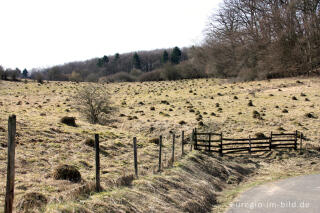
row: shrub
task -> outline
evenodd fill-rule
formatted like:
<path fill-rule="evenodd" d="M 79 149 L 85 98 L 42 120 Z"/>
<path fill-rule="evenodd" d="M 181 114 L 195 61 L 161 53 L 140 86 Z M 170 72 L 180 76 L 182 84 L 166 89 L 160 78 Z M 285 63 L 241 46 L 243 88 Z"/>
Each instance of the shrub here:
<path fill-rule="evenodd" d="M 17 206 L 18 209 L 24 211 L 30 211 L 31 209 L 40 208 L 46 205 L 48 201 L 48 199 L 42 194 L 38 192 L 30 192 L 25 194 L 24 194 Z"/>
<path fill-rule="evenodd" d="M 61 123 L 67 124 L 65 125 L 76 127 L 77 126 L 75 122 L 76 118 L 75 120 L 75 117 L 70 117 L 66 116 L 62 118 L 61 117 L 61 121 L 60 119 Z"/>
<path fill-rule="evenodd" d="M 264 134 L 264 133 L 259 132 L 255 134 L 256 138 L 262 139 L 267 138 Z"/>
<path fill-rule="evenodd" d="M 161 76 L 161 70 L 159 69 L 157 70 L 156 70 L 149 72 L 144 73 L 140 76 L 139 76 L 138 80 L 142 82 L 145 81 L 160 81 L 164 80 Z"/>
<path fill-rule="evenodd" d="M 138 77 L 144 73 L 139 69 L 133 69 L 130 71 L 130 75 L 133 76 Z"/>
<path fill-rule="evenodd" d="M 106 77 L 106 81 L 109 82 L 133 82 L 137 79 L 136 78 L 128 73 L 124 72 L 119 72 L 117 73 Z"/>
<path fill-rule="evenodd" d="M 175 65 L 166 64 L 162 70 L 161 71 L 162 78 L 166 80 L 176 80 L 181 79 L 181 76 L 178 70 Z"/>
<path fill-rule="evenodd" d="M 160 141 L 160 139 L 158 138 L 153 138 L 149 140 L 149 143 L 153 143 L 158 145 Z"/>
<path fill-rule="evenodd" d="M 180 123 L 178 124 L 182 125 L 186 124 L 186 122 L 182 120 L 178 122 Z"/>
<path fill-rule="evenodd" d="M 75 166 L 69 165 L 59 165 L 55 170 L 53 175 L 56 180 L 68 180 L 72 182 L 80 182 L 81 178 L 81 174 L 80 173 Z"/>
<path fill-rule="evenodd" d="M 95 145 L 95 140 L 91 138 L 87 138 L 84 140 L 84 144 L 90 147 L 94 147 Z"/>
<path fill-rule="evenodd" d="M 43 84 L 43 75 L 41 73 L 37 73 L 35 76 L 36 81 L 41 84 Z"/>
<path fill-rule="evenodd" d="M 134 179 L 134 175 L 130 174 L 131 175 L 124 175 L 120 177 L 116 180 L 116 184 L 118 187 L 123 186 L 131 186 L 132 182 Z"/>
<path fill-rule="evenodd" d="M 85 115 L 89 122 L 94 123 L 101 123 L 104 116 L 110 113 L 111 109 L 110 107 L 109 96 L 108 94 L 103 87 L 97 84 L 91 84 L 81 88 L 76 91 L 76 96 L 75 94 L 74 99 L 76 103 L 79 107 L 80 112 Z"/>
<path fill-rule="evenodd" d="M 176 67 L 178 70 L 178 71 L 180 78 L 185 79 L 189 79 L 202 78 L 207 77 L 206 73 L 205 73 L 204 69 L 199 69 L 194 65 L 189 62 L 186 61 L 176 66 Z"/>

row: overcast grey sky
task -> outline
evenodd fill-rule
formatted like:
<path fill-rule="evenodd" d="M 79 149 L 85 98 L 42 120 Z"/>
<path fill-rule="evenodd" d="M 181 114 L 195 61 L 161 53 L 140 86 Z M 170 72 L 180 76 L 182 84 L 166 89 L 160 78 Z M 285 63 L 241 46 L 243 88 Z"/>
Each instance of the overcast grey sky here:
<path fill-rule="evenodd" d="M 202 39 L 203 32 L 208 18 L 218 6 L 222 0 L 163 0 L 159 1 L 149 0 L 115 0 L 111 1 L 105 0 L 0 0 L 0 64 L 7 68 L 27 68 L 46 67 L 67 62 L 84 60 L 105 55 L 112 55 L 118 52 L 122 53 L 141 50 L 148 50 L 160 48 L 168 48 L 176 46 L 183 47 L 199 43 Z"/>

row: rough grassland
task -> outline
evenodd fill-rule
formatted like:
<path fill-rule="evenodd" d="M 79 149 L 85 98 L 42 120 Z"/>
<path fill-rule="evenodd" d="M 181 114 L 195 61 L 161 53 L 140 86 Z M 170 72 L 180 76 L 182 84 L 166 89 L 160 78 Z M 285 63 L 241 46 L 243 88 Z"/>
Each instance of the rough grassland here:
<path fill-rule="evenodd" d="M 244 137 L 260 132 L 268 135 L 270 131 L 277 132 L 298 130 L 303 132 L 307 140 L 305 144 L 308 148 L 318 149 L 320 140 L 318 129 L 320 122 L 320 78 L 298 79 L 293 78 L 245 83 L 228 83 L 227 81 L 214 79 L 188 80 L 172 82 L 120 83 L 103 85 L 111 95 L 113 104 L 118 110 L 112 114 L 107 125 L 91 125 L 78 113 L 72 99 L 75 89 L 87 83 L 50 82 L 44 84 L 16 82 L 0 82 L 0 202 L 2 207 L 5 192 L 7 124 L 8 116 L 13 113 L 17 115 L 16 182 L 15 205 L 22 203 L 24 195 L 30 192 L 39 192 L 48 199 L 48 205 L 41 210 L 50 212 L 60 208 L 76 209 L 78 206 L 103 212 L 97 203 L 101 202 L 102 210 L 106 204 L 111 205 L 114 199 L 114 210 L 122 206 L 123 210 L 134 211 L 139 202 L 145 207 L 140 210 L 160 211 L 161 203 L 151 208 L 156 199 L 152 200 L 151 192 L 144 192 L 146 185 L 156 184 L 155 191 L 167 178 L 179 183 L 180 165 L 187 166 L 193 155 L 197 159 L 206 159 L 221 167 L 229 168 L 230 173 L 244 175 L 228 166 L 228 161 L 212 156 L 202 155 L 192 152 L 173 168 L 160 175 L 156 173 L 158 146 L 148 140 L 164 135 L 164 166 L 168 166 L 171 140 L 170 131 L 176 133 L 179 147 L 181 130 L 185 130 L 188 138 L 193 127 L 198 127 L 201 120 L 208 129 L 220 132 L 229 137 Z M 99 133 L 101 140 L 101 181 L 105 192 L 93 195 L 92 184 L 94 177 L 94 149 L 83 142 L 87 137 L 93 137 L 93 133 Z M 79 183 L 72 183 L 68 181 L 53 179 L 54 168 L 62 164 L 75 165 L 80 171 L 83 180 Z M 133 173 L 132 137 L 136 136 L 138 141 L 139 172 L 144 177 L 138 180 L 134 180 L 132 188 L 123 186 L 132 181 L 128 176 Z M 211 177 L 201 177 L 200 187 L 191 185 L 196 190 L 211 183 L 227 182 L 228 178 L 211 181 Z M 59 123 L 62 116 L 75 116 L 78 127 L 72 127 Z M 186 190 L 183 186 L 164 184 L 164 190 L 179 187 L 173 196 L 177 196 Z M 123 194 L 140 197 L 119 204 Z M 186 203 L 184 207 L 179 204 L 170 206 L 171 211 L 181 211 L 190 204 Z M 184 173 L 185 181 L 195 180 L 191 169 Z M 240 163 L 245 174 L 249 174 L 255 166 L 246 169 L 245 163 Z M 262 119 L 253 118 L 253 111 L 258 111 Z M 161 202 L 175 202 L 170 199 L 166 200 L 161 197 Z M 207 200 L 212 202 L 203 211 L 208 211 L 214 200 Z M 312 113 L 316 118 L 309 118 L 306 113 Z M 253 106 L 248 106 L 249 100 L 252 100 Z M 180 159 L 180 152 L 177 151 L 176 157 Z M 236 157 L 236 162 L 245 159 Z M 220 191 L 214 188 L 209 193 Z M 211 174 L 204 170 L 200 174 Z M 194 167 L 199 164 L 189 164 Z M 205 202 L 207 198 L 203 200 L 198 202 Z"/>

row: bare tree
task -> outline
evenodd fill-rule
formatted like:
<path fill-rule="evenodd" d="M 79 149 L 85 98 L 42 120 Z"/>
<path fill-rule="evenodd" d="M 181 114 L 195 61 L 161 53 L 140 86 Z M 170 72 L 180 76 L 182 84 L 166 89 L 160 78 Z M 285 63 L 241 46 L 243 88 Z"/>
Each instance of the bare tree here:
<path fill-rule="evenodd" d="M 77 90 L 74 99 L 79 108 L 79 110 L 82 114 L 86 116 L 86 117 L 90 123 L 101 123 L 107 114 L 109 114 L 111 110 L 110 105 L 110 97 L 105 89 L 102 85 L 96 84 L 89 84 L 87 85 L 82 87 Z"/>
<path fill-rule="evenodd" d="M 213 16 L 208 25 L 205 46 L 208 55 L 206 69 L 219 76 L 231 77 L 241 76 L 250 76 L 249 79 L 254 78 L 293 76 L 309 72 L 320 66 L 320 0 L 224 0 L 224 3 L 218 12 Z"/>

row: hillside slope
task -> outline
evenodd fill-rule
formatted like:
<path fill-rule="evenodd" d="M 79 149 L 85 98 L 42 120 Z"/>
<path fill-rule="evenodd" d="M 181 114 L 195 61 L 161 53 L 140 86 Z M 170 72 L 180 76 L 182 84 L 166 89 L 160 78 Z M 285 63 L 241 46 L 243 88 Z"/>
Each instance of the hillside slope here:
<path fill-rule="evenodd" d="M 117 109 L 106 125 L 91 125 L 77 111 L 72 99 L 75 89 L 88 83 L 52 82 L 41 84 L 33 82 L 0 82 L 0 88 L 0 172 L 1 180 L 5 180 L 7 151 L 6 149 L 8 116 L 13 113 L 17 115 L 16 183 L 16 190 L 15 205 L 19 203 L 27 193 L 35 191 L 41 193 L 46 196 L 48 200 L 56 201 L 63 193 L 86 184 L 85 195 L 92 192 L 91 184 L 95 177 L 94 168 L 94 149 L 83 142 L 87 137 L 92 137 L 96 133 L 100 134 L 102 154 L 101 159 L 101 175 L 102 187 L 106 190 L 115 187 L 118 180 L 133 173 L 133 165 L 132 138 L 137 136 L 138 144 L 139 172 L 141 176 L 156 176 L 158 148 L 150 139 L 156 138 L 163 134 L 164 140 L 164 155 L 169 156 L 172 137 L 169 132 L 175 132 L 178 138 L 177 146 L 180 146 L 181 131 L 184 130 L 189 138 L 192 128 L 197 127 L 222 132 L 229 137 L 244 137 L 260 132 L 268 135 L 270 131 L 277 132 L 298 130 L 303 132 L 306 137 L 305 147 L 318 149 L 320 137 L 318 131 L 320 111 L 320 78 L 304 79 L 290 78 L 242 83 L 230 83 L 225 80 L 210 79 L 188 80 L 164 82 L 126 83 L 103 84 L 111 94 L 111 100 Z M 75 183 L 53 179 L 53 170 L 60 164 L 68 164 L 75 165 L 81 173 L 83 182 Z M 71 127 L 60 123 L 60 119 L 65 115 L 77 117 L 77 127 Z M 0 181 L 0 202 L 4 203 L 5 181 Z M 62 196 L 61 200 L 80 200 L 77 196 L 70 198 Z M 253 118 L 253 111 L 258 111 L 262 119 Z M 169 157 L 165 157 L 164 165 L 168 165 Z M 219 166 L 225 164 L 212 159 Z M 251 99 L 254 106 L 247 106 Z M 181 157 L 177 151 L 177 159 Z M 174 168 L 172 174 L 176 175 Z"/>

